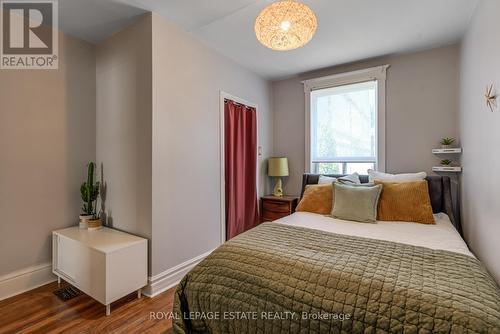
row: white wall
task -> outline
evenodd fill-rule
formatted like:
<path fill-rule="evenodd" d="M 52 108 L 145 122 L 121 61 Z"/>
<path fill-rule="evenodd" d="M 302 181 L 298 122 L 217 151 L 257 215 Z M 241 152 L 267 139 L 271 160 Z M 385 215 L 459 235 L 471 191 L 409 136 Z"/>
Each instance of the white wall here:
<path fill-rule="evenodd" d="M 107 224 L 118 229 L 151 239 L 151 146 L 152 113 L 151 30 L 151 15 L 145 15 L 136 22 L 99 44 L 96 50 L 96 92 L 97 145 L 96 150 L 98 167 L 102 171 L 106 188 L 105 199 L 105 210 L 107 214 Z"/>
<path fill-rule="evenodd" d="M 81 210 L 80 185 L 86 178 L 86 164 L 95 157 L 95 47 L 87 42 L 59 33 L 59 70 L 0 70 L 0 220 L 0 276 L 21 271 L 28 267 L 36 267 L 51 261 L 51 231 L 76 224 Z M 28 279 L 26 288 L 31 284 Z"/>
<path fill-rule="evenodd" d="M 431 174 L 431 168 L 440 160 L 431 153 L 431 148 L 438 146 L 440 138 L 444 136 L 458 137 L 458 108 L 459 46 L 453 45 L 415 53 L 391 56 L 315 71 L 273 83 L 274 119 L 274 154 L 289 157 L 290 176 L 284 180 L 285 194 L 300 194 L 301 178 L 305 170 L 304 103 L 304 92 L 302 80 L 386 64 L 391 65 L 387 72 L 386 107 L 386 171 L 391 172 L 404 172 L 425 171 Z"/>
<path fill-rule="evenodd" d="M 219 189 L 220 185 L 219 128 L 219 91 L 222 90 L 251 102 L 258 104 L 259 142 L 262 147 L 261 167 L 259 179 L 261 193 L 265 192 L 265 159 L 272 153 L 272 123 L 270 86 L 267 82 L 251 72 L 239 66 L 213 51 L 191 36 L 153 13 L 153 203 L 152 226 L 153 242 L 152 250 L 153 262 L 152 274 L 155 275 L 217 247 L 220 239 L 220 204 Z"/>
<path fill-rule="evenodd" d="M 493 114 L 486 106 L 484 97 L 486 86 L 493 83 L 496 89 L 496 94 L 500 94 L 500 2 L 496 0 L 482 0 L 477 8 L 463 42 L 461 52 L 461 77 L 460 94 L 461 98 L 460 113 L 460 130 L 463 149 L 462 164 L 464 169 L 462 175 L 462 207 L 463 227 L 466 240 L 473 251 L 484 263 L 500 285 L 500 207 L 499 203 L 500 195 L 500 180 L 498 176 L 498 170 L 500 163 L 499 147 L 500 143 L 500 100 L 496 102 L 498 106 Z"/>

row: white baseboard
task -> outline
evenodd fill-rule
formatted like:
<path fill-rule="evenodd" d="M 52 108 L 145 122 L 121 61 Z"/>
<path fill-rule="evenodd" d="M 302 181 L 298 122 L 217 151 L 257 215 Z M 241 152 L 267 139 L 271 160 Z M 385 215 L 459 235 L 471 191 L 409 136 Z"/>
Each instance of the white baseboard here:
<path fill-rule="evenodd" d="M 42 264 L 22 269 L 0 277 L 0 300 L 2 300 L 16 295 L 36 288 L 54 281 L 56 280 L 56 276 L 52 272 L 52 263 L 45 263 Z"/>
<path fill-rule="evenodd" d="M 183 277 L 194 267 L 213 251 L 213 250 L 207 252 L 196 257 L 186 261 L 159 274 L 148 278 L 148 285 L 141 290 L 143 294 L 149 297 L 153 297 L 173 287 L 178 284 Z"/>
<path fill-rule="evenodd" d="M 44 263 L 44 264 L 33 266 L 16 271 L 0 277 L 0 300 L 8 298 L 24 292 L 28 291 L 57 280 L 57 278 L 52 272 L 52 263 Z M 211 250 L 165 271 L 157 275 L 148 278 L 148 285 L 143 289 L 142 293 L 149 297 L 153 297 L 177 285 L 184 276 L 195 266 L 214 250 Z"/>

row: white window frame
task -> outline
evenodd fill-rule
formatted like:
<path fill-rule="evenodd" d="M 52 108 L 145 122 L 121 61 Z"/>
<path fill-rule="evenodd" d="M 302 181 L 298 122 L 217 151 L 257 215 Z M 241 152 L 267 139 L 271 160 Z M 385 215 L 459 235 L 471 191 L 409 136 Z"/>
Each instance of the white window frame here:
<path fill-rule="evenodd" d="M 364 82 L 374 80 L 377 82 L 377 108 L 376 123 L 377 121 L 376 134 L 377 141 L 376 146 L 376 156 L 375 169 L 385 173 L 386 163 L 386 106 L 386 70 L 391 65 L 382 65 L 375 67 L 327 76 L 301 81 L 304 85 L 305 101 L 305 170 L 308 174 L 312 172 L 311 154 L 311 92 L 315 90 L 340 86 Z"/>

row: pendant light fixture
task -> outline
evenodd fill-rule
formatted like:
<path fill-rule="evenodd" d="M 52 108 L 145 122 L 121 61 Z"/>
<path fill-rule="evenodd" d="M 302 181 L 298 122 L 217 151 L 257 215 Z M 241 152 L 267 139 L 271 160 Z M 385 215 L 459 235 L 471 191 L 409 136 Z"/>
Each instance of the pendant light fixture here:
<path fill-rule="evenodd" d="M 309 42 L 315 33 L 317 26 L 317 21 L 314 12 L 306 5 L 296 1 L 290 0 L 283 0 L 271 4 L 262 10 L 255 22 L 255 32 L 258 40 L 265 46 L 273 50 L 284 51 L 295 49 L 303 46 Z"/>

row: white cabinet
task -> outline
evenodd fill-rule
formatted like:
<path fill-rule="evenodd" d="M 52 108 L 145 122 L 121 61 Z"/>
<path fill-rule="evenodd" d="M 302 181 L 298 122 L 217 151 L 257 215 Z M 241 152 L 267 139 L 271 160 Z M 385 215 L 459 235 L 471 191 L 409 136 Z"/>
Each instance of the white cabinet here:
<path fill-rule="evenodd" d="M 147 283 L 147 240 L 127 233 L 105 227 L 101 229 L 91 231 L 77 227 L 72 227 L 64 229 L 53 231 L 53 273 L 79 289 L 96 300 L 105 305 L 107 314 L 110 312 L 110 304 L 115 301 L 137 290 L 140 298 L 140 291 Z"/>

